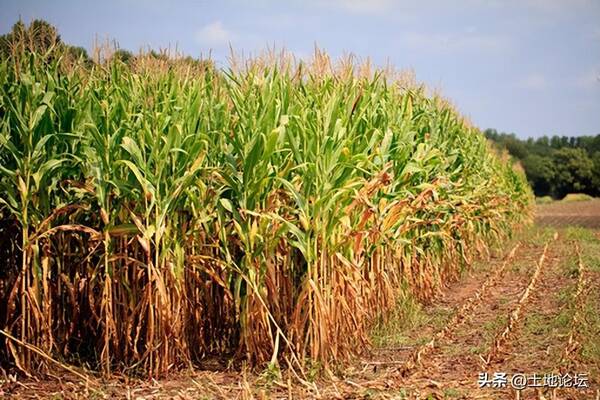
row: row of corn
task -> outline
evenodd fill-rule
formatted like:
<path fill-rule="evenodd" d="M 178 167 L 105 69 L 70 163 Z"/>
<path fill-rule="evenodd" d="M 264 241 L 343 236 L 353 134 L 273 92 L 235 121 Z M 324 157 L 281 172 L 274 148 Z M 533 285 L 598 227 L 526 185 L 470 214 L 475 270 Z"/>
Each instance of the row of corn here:
<path fill-rule="evenodd" d="M 39 352 L 103 371 L 143 372 L 152 376 L 214 356 L 241 359 L 258 366 L 283 362 L 300 371 L 309 359 L 327 367 L 332 361 L 345 360 L 369 343 L 369 330 L 393 308 L 401 287 L 426 300 L 488 246 L 508 236 L 514 228 L 530 219 L 531 192 L 523 175 L 504 157 L 494 154 L 479 131 L 459 116 L 451 105 L 420 86 L 382 71 L 372 72 L 352 62 L 335 64 L 319 51 L 309 63 L 295 63 L 286 58 L 249 60 L 226 70 L 190 67 L 176 61 L 139 58 L 129 65 L 109 60 L 90 66 L 37 53 L 22 52 L 0 61 L 0 238 L 0 357 L 3 365 L 11 365 L 28 373 L 45 372 L 49 366 Z"/>

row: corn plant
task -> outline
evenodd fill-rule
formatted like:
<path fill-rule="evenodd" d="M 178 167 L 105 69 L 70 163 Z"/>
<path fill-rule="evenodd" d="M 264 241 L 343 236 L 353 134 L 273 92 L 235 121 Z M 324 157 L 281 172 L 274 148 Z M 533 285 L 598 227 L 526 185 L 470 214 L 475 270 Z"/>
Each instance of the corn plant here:
<path fill-rule="evenodd" d="M 50 59 L 24 52 L 0 61 L 0 211 L 2 232 L 6 232 L 0 253 L 4 263 L 2 300 L 8 306 L 2 312 L 2 332 L 73 362 L 84 362 L 108 374 L 115 370 L 157 376 L 212 355 L 243 359 L 258 367 L 283 362 L 301 371 L 308 361 L 324 365 L 348 359 L 369 342 L 370 328 L 393 308 L 403 289 L 424 300 L 434 295 L 446 281 L 530 219 L 532 197 L 523 174 L 490 147 L 477 129 L 464 120 L 446 100 L 427 94 L 426 88 L 391 73 L 347 60 L 336 66 L 319 50 L 310 63 L 295 63 L 284 56 L 234 62 L 229 70 L 193 66 L 184 60 L 140 56 L 126 65 L 115 59 L 84 66 L 58 57 Z M 4 335 L 2 361 L 30 374 L 46 363 Z"/>

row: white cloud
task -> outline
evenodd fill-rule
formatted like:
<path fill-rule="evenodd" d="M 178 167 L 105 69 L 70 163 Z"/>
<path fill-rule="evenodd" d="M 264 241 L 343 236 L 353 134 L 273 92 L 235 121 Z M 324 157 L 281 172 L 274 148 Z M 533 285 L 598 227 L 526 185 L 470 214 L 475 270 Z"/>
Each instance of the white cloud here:
<path fill-rule="evenodd" d="M 226 45 L 230 43 L 235 40 L 237 36 L 231 31 L 225 28 L 223 24 L 219 19 L 207 25 L 202 28 L 196 33 L 195 38 L 198 43 L 202 45 L 209 46 L 219 46 Z"/>
<path fill-rule="evenodd" d="M 510 48 L 510 42 L 508 37 L 498 35 L 478 34 L 476 30 L 470 29 L 464 30 L 466 31 L 453 33 L 429 33 L 411 32 L 401 37 L 400 41 L 410 48 L 423 50 L 435 53 L 454 53 L 467 51 L 484 52 L 496 52 L 506 50 Z"/>
<path fill-rule="evenodd" d="M 529 75 L 520 81 L 518 85 L 522 88 L 529 89 L 533 89 L 537 90 L 547 88 L 548 84 L 545 76 L 539 73 L 534 73 Z"/>

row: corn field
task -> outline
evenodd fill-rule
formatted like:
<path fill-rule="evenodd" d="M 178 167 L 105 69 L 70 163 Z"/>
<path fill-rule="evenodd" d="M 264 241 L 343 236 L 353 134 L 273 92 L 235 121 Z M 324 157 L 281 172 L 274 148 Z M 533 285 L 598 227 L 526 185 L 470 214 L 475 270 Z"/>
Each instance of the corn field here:
<path fill-rule="evenodd" d="M 394 308 L 399 294 L 407 290 L 421 300 L 429 299 L 490 246 L 499 243 L 530 218 L 531 193 L 523 174 L 505 156 L 494 153 L 480 132 L 456 112 L 448 102 L 407 78 L 346 59 L 336 64 L 318 50 L 310 62 L 295 62 L 286 56 L 245 60 L 222 69 L 141 57 L 130 65 L 108 59 L 90 66 L 34 52 L 22 52 L 0 61 L 0 358 L 2 366 L 16 368 L 28 374 L 43 374 L 52 367 L 40 353 L 109 374 L 119 372 L 158 376 L 213 356 L 241 360 L 258 367 L 282 363 L 299 370 L 310 361 L 326 366 L 352 358 L 369 344 L 369 331 Z"/>

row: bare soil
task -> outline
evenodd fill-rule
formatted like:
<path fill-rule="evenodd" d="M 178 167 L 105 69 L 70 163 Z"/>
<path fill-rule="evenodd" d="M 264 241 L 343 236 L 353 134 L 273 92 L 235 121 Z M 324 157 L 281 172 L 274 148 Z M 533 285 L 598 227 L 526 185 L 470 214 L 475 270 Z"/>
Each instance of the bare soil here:
<path fill-rule="evenodd" d="M 579 226 L 596 229 L 600 229 L 600 198 L 588 201 L 570 202 L 565 202 L 559 201 L 548 204 L 537 206 L 536 223 L 542 226 L 552 226 L 556 227 L 569 226 Z"/>

